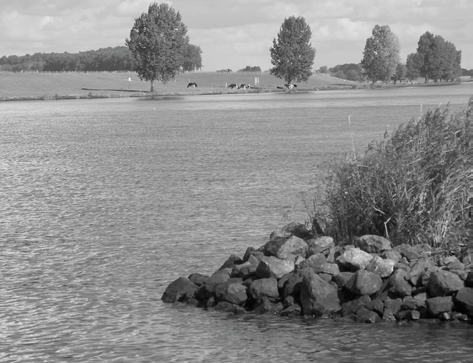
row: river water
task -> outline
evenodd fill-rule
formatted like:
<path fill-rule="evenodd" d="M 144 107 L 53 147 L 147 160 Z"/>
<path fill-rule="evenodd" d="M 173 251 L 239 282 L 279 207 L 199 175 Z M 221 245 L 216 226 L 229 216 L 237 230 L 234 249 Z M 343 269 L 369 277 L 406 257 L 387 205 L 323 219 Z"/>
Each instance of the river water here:
<path fill-rule="evenodd" d="M 473 83 L 454 86 L 384 90 L 360 90 L 283 94 L 251 94 L 179 97 L 163 97 L 155 100 L 117 99 L 0 103 L 0 362 L 251 362 L 451 362 L 470 362 L 473 354 L 473 325 L 463 324 L 360 325 L 313 319 L 247 315 L 242 316 L 162 303 L 160 299 L 167 285 L 175 279 L 196 272 L 211 274 L 232 254 L 242 255 L 248 246 L 258 247 L 267 241 L 271 231 L 289 221 L 308 217 L 297 195 L 316 184 L 320 162 L 355 150 L 362 152 L 366 143 L 427 110 L 450 102 L 453 108 L 463 108 L 473 93 Z"/>

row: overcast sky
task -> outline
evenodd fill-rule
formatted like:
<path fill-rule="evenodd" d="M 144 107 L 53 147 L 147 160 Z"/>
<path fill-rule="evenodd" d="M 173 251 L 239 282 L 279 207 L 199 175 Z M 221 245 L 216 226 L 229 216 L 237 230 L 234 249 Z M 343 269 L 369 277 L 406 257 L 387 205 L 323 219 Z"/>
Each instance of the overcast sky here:
<path fill-rule="evenodd" d="M 325 65 L 331 67 L 339 64 L 360 62 L 365 43 L 375 25 L 389 25 L 394 33 L 399 36 L 401 47 L 401 58 L 405 61 L 407 55 L 416 51 L 417 43 L 421 35 L 428 31 L 453 43 L 462 51 L 462 68 L 473 69 L 473 0 L 239 0 L 172 0 L 167 2 L 181 13 L 183 22 L 187 25 L 191 44 L 200 46 L 203 52 L 203 70 L 208 72 L 231 67 L 234 71 L 248 66 L 260 66 L 264 71 L 271 67 L 269 49 L 285 18 L 291 16 L 303 16 L 312 29 L 312 45 L 316 48 L 315 69 Z M 151 0 L 0 0 L 0 56 L 32 54 L 38 52 L 76 52 L 123 45 L 136 18 L 149 7 Z"/>

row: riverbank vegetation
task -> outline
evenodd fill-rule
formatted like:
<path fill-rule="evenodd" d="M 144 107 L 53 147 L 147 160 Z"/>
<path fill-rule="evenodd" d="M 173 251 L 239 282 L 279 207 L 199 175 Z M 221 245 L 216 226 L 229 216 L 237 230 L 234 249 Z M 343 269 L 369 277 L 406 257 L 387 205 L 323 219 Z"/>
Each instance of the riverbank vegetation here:
<path fill-rule="evenodd" d="M 351 241 L 354 237 L 369 234 L 385 236 L 395 245 L 406 243 L 413 245 L 423 243 L 442 248 L 457 248 L 462 244 L 471 244 L 472 224 L 473 160 L 471 152 L 473 101 L 473 96 L 466 109 L 453 113 L 447 108 L 443 111 L 439 109 L 429 111 L 419 118 L 402 125 L 379 142 L 372 142 L 362 156 L 356 153 L 342 162 L 335 162 L 330 165 L 326 184 L 312 201 L 310 213 L 325 234 L 332 236 L 336 241 Z"/>

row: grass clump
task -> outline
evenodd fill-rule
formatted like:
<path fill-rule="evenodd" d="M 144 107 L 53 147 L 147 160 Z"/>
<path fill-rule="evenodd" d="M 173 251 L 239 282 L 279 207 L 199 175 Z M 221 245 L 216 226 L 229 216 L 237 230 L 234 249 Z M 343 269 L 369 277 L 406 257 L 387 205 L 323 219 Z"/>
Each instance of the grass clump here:
<path fill-rule="evenodd" d="M 385 136 L 381 142 L 371 143 L 362 157 L 354 157 L 341 162 L 331 163 L 329 176 L 321 198 L 313 199 L 312 212 L 315 222 L 323 226 L 324 233 L 333 237 L 338 241 L 350 242 L 354 237 L 366 234 L 384 235 L 396 245 L 403 243 L 415 244 L 426 243 L 437 248 L 450 248 L 469 243 L 472 230 L 471 215 L 472 211 L 473 157 L 471 150 L 473 106 L 473 96 L 466 109 L 453 113 L 448 108 L 442 112 L 439 108 L 426 113 L 418 119 L 413 119 Z"/>

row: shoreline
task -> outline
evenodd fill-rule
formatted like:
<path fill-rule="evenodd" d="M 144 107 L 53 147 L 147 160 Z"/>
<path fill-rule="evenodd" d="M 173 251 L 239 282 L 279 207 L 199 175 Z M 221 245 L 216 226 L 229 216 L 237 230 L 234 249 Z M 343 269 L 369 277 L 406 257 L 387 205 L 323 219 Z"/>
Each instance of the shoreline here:
<path fill-rule="evenodd" d="M 157 92 L 151 93 L 148 91 L 139 90 L 119 89 L 80 88 L 83 91 L 90 91 L 89 94 L 63 94 L 32 96 L 19 96 L 1 97 L 0 102 L 25 101 L 43 101 L 76 100 L 104 99 L 109 98 L 144 98 L 182 96 L 217 95 L 245 94 L 262 93 L 308 93 L 326 91 L 349 90 L 369 90 L 380 91 L 395 88 L 426 87 L 438 87 L 458 85 L 462 83 L 468 83 L 468 81 L 464 82 L 434 83 L 398 84 L 379 84 L 373 85 L 368 83 L 351 85 L 335 84 L 331 86 L 316 88 L 302 88 L 299 90 L 286 90 L 274 89 L 270 87 L 266 88 L 254 88 L 249 90 L 239 91 L 230 91 L 226 88 L 221 90 L 204 90 L 209 87 L 202 88 L 202 92 Z M 114 92 L 121 92 L 119 93 L 95 94 L 91 91 Z"/>

